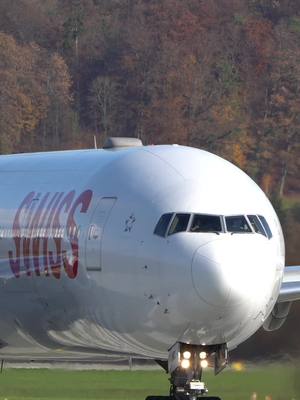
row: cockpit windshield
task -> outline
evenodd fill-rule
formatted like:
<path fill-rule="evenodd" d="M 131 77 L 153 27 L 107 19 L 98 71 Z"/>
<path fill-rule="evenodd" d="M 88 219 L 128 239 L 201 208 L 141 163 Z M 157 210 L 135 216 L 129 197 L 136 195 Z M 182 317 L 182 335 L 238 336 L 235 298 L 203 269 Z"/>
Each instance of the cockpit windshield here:
<path fill-rule="evenodd" d="M 270 228 L 269 225 L 264 216 L 258 215 L 259 218 L 267 234 L 267 236 L 270 240 L 272 237 L 273 236 Z"/>
<path fill-rule="evenodd" d="M 252 231 L 244 215 L 239 215 L 237 216 L 231 216 L 225 217 L 226 227 L 227 227 L 227 231 L 233 233 L 251 233 Z"/>
<path fill-rule="evenodd" d="M 235 233 L 252 233 L 260 234 L 270 239 L 272 238 L 272 232 L 265 218 L 260 215 L 237 215 L 229 216 L 186 213 L 174 213 L 170 212 L 162 215 L 159 220 L 155 228 L 154 233 L 155 235 L 163 237 L 169 236 L 181 232 L 204 233 L 224 233 L 228 232 L 232 234 Z"/>
<path fill-rule="evenodd" d="M 247 216 L 255 232 L 263 235 L 267 237 L 266 233 L 262 225 L 262 224 L 259 219 L 258 216 L 254 215 L 249 215 Z"/>
<path fill-rule="evenodd" d="M 184 213 L 180 214 L 176 214 L 172 222 L 168 232 L 168 235 L 171 235 L 180 232 L 186 231 L 189 222 L 190 216 L 190 214 L 187 214 Z"/>
<path fill-rule="evenodd" d="M 222 232 L 222 230 L 221 217 L 219 216 L 200 214 L 195 214 L 193 217 L 192 223 L 190 228 L 190 232 Z"/>
<path fill-rule="evenodd" d="M 166 213 L 168 214 L 163 214 L 159 220 L 155 228 L 154 233 L 155 234 L 159 236 L 163 237 L 166 235 L 167 229 L 171 220 L 173 216 L 173 213 Z"/>

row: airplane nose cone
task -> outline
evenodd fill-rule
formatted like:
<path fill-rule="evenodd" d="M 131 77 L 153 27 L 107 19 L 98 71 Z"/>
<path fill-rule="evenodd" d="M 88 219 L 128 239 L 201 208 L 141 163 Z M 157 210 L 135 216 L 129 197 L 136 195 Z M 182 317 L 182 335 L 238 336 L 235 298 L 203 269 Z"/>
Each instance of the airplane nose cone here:
<path fill-rule="evenodd" d="M 201 247 L 195 253 L 192 264 L 192 277 L 194 286 L 198 294 L 202 300 L 211 305 L 216 306 L 227 304 L 230 294 L 230 289 L 226 284 L 224 277 L 224 269 L 220 263 L 215 260 L 215 254 L 217 253 L 217 249 L 220 247 L 216 240 Z"/>
<path fill-rule="evenodd" d="M 249 301 L 260 302 L 270 296 L 270 290 L 275 279 L 276 269 L 275 264 L 270 251 L 269 241 L 260 235 L 229 235 L 224 238 L 217 239 L 202 246 L 195 252 L 192 263 L 192 277 L 194 286 L 197 293 L 201 299 L 212 306 L 225 307 L 229 305 Z"/>

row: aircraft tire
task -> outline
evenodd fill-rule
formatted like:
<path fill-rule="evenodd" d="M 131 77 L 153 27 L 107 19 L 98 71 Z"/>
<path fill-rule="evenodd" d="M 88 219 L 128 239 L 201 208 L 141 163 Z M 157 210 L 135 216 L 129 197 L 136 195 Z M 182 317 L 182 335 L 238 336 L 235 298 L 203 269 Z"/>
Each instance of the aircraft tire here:
<path fill-rule="evenodd" d="M 203 396 L 199 397 L 199 399 L 204 400 L 221 400 L 221 398 L 213 396 L 206 396 L 202 397 Z"/>
<path fill-rule="evenodd" d="M 147 396 L 145 400 L 170 400 L 173 399 L 169 396 Z"/>
<path fill-rule="evenodd" d="M 171 396 L 147 396 L 145 400 L 173 400 L 175 399 Z M 220 397 L 212 396 L 202 396 L 197 399 L 202 400 L 221 400 L 221 398 Z M 186 398 L 188 398 L 187 395 Z"/>

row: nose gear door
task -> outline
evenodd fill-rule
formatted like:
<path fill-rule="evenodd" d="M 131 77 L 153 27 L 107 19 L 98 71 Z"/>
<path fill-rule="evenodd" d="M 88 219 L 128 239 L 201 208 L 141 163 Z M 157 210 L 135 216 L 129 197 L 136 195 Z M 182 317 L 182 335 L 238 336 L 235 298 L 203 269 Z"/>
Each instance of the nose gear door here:
<path fill-rule="evenodd" d="M 102 197 L 92 215 L 86 239 L 86 269 L 89 271 L 102 271 L 102 241 L 106 224 L 117 199 L 113 197 Z"/>

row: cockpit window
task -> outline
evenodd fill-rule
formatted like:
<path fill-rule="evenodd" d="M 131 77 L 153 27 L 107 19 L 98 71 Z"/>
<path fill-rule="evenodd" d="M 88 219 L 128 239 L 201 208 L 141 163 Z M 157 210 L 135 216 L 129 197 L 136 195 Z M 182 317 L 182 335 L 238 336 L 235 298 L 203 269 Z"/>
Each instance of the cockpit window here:
<path fill-rule="evenodd" d="M 166 235 L 167 229 L 172 218 L 173 214 L 174 213 L 168 213 L 163 215 L 162 215 L 157 224 L 154 231 L 154 234 L 164 237 Z"/>
<path fill-rule="evenodd" d="M 263 235 L 267 237 L 267 235 L 263 226 L 261 222 L 257 216 L 255 215 L 248 215 L 248 218 L 255 232 Z"/>
<path fill-rule="evenodd" d="M 192 223 L 190 229 L 191 232 L 222 232 L 222 229 L 221 220 L 220 216 L 207 215 L 199 214 L 195 214 L 193 217 Z"/>
<path fill-rule="evenodd" d="M 154 234 L 163 237 L 169 236 L 179 232 L 185 232 L 189 227 L 189 232 L 200 233 L 215 233 L 224 232 L 224 222 L 226 226 L 227 232 L 234 233 L 252 233 L 254 232 L 263 235 L 269 239 L 272 238 L 272 232 L 265 218 L 260 215 L 247 215 L 247 217 L 243 215 L 229 216 L 224 216 L 201 214 L 177 213 L 166 213 L 161 216 L 154 230 Z M 191 223 L 189 224 L 191 217 L 192 217 Z"/>
<path fill-rule="evenodd" d="M 258 215 L 260 216 L 258 216 L 267 234 L 268 239 L 271 239 L 273 235 L 272 234 L 271 230 L 264 216 Z"/>
<path fill-rule="evenodd" d="M 180 232 L 186 231 L 189 222 L 190 216 L 190 214 L 180 213 L 182 214 L 177 214 L 175 215 L 173 220 L 169 229 L 168 235 L 171 235 Z"/>
<path fill-rule="evenodd" d="M 225 217 L 226 224 L 227 230 L 228 232 L 237 233 L 250 233 L 252 232 L 250 227 L 244 215 L 240 215 L 238 216 L 233 216 Z"/>

